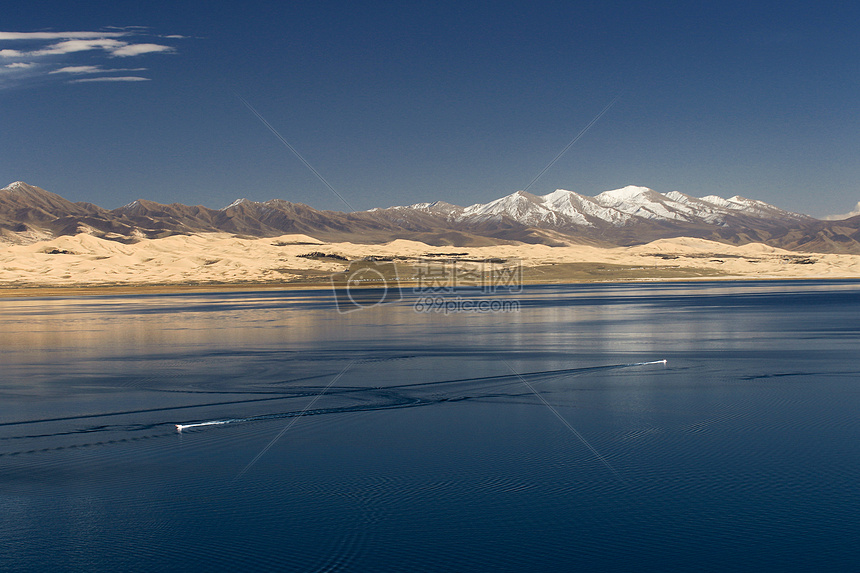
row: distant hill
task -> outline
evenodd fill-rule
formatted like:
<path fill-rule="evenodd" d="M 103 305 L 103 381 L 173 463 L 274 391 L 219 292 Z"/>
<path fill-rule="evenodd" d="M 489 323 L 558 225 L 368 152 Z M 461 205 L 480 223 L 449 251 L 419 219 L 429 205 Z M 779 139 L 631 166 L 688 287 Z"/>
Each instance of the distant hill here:
<path fill-rule="evenodd" d="M 737 196 L 726 199 L 715 196 L 697 198 L 675 191 L 663 194 L 645 187 L 629 186 L 592 197 L 560 189 L 543 197 L 520 191 L 488 203 L 463 207 L 443 202 L 423 203 L 351 213 L 318 210 L 308 206 L 277 199 L 261 202 L 239 199 L 221 210 L 176 203 L 165 205 L 142 199 L 110 211 L 89 203 L 73 203 L 56 194 L 22 182 L 15 182 L 0 190 L 0 239 L 13 243 L 26 243 L 63 235 L 86 233 L 125 243 L 180 234 L 224 232 L 241 236 L 264 237 L 300 233 L 325 241 L 346 241 L 358 243 L 382 243 L 397 239 L 418 240 L 432 245 L 475 246 L 518 242 L 557 245 L 584 244 L 607 246 L 640 245 L 660 238 L 695 237 L 739 245 L 755 242 L 797 251 L 860 254 L 860 216 L 838 221 L 825 221 L 784 210 L 760 201 Z"/>

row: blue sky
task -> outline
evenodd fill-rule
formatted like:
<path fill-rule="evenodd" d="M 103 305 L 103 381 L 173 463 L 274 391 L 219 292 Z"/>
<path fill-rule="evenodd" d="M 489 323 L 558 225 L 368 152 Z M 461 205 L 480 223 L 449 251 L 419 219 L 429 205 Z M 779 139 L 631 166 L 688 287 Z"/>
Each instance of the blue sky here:
<path fill-rule="evenodd" d="M 241 196 L 256 200 L 281 198 L 327 209 L 350 210 L 241 102 L 243 97 L 356 210 L 439 199 L 463 205 L 494 199 L 525 187 L 610 101 L 618 100 L 529 190 L 542 195 L 561 187 L 589 195 L 630 184 L 697 195 L 743 195 L 816 216 L 849 211 L 860 199 L 860 39 L 855 31 L 860 9 L 847 3 L 412 2 L 367 4 L 324 0 L 292 3 L 115 2 L 98 5 L 43 2 L 6 7 L 0 20 L 0 185 L 21 179 L 72 199 L 114 208 L 138 198 L 220 207 Z"/>

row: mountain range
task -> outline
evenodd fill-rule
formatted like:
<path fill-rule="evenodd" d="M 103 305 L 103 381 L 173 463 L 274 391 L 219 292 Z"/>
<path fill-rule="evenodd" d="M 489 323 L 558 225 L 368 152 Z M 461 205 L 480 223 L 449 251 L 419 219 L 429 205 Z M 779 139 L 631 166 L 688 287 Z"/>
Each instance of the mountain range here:
<path fill-rule="evenodd" d="M 588 197 L 565 189 L 541 196 L 519 191 L 488 203 L 463 207 L 440 201 L 349 213 L 317 210 L 306 205 L 278 199 L 261 202 L 239 199 L 220 210 L 177 203 L 166 205 L 142 199 L 111 211 L 90 203 L 68 201 L 59 195 L 20 181 L 0 189 L 0 238 L 6 242 L 27 243 L 63 235 L 86 233 L 124 243 L 179 234 L 222 232 L 249 237 L 273 237 L 289 234 L 304 234 L 323 241 L 346 241 L 356 243 L 382 243 L 397 239 L 411 239 L 433 245 L 474 246 L 519 242 L 555 245 L 586 244 L 604 246 L 628 246 L 665 238 L 687 236 L 738 245 L 756 242 L 796 251 L 860 254 L 860 216 L 828 222 L 788 211 L 760 201 L 736 196 L 727 199 L 715 196 L 697 198 L 677 191 L 661 193 L 645 187 L 629 186 Z"/>

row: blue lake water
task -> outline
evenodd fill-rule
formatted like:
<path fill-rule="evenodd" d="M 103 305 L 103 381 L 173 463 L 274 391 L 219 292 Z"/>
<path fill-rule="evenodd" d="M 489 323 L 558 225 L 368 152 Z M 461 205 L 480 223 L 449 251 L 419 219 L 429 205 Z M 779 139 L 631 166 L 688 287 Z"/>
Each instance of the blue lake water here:
<path fill-rule="evenodd" d="M 415 313 L 414 298 L 340 315 L 329 291 L 265 292 L 0 300 L 0 571 L 162 571 L 273 570 L 296 571 L 856 571 L 860 554 L 860 282 L 785 281 L 529 287 L 515 296 L 518 312 Z"/>

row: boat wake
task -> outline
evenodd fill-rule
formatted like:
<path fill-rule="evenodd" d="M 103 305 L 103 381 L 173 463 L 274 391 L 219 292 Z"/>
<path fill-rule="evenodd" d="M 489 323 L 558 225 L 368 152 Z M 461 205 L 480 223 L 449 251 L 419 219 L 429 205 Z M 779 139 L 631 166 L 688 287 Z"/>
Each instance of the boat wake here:
<path fill-rule="evenodd" d="M 229 419 L 227 420 L 207 421 L 203 422 L 199 422 L 183 424 L 175 424 L 176 430 L 180 433 L 186 429 L 205 426 L 218 425 L 230 424 L 235 422 L 246 421 L 245 419 Z"/>
<path fill-rule="evenodd" d="M 451 397 L 436 397 L 432 399 L 410 398 L 401 395 L 388 404 L 352 406 L 336 408 L 325 408 L 229 419 L 193 422 L 174 424 L 178 433 L 182 434 L 183 430 L 200 427 L 252 422 L 282 418 L 289 418 L 302 416 L 351 411 L 368 411 L 429 405 L 435 403 L 466 400 L 474 397 L 469 396 Z M 517 383 L 519 379 L 559 377 L 597 371 L 660 364 L 667 365 L 667 359 L 653 361 L 572 369 L 533 372 L 511 375 L 501 375 L 478 378 L 450 380 L 407 384 L 386 387 L 386 390 L 405 389 L 480 381 L 507 381 L 511 383 Z M 336 389 L 331 394 L 371 390 L 367 388 L 354 388 L 352 389 Z M 482 395 L 481 398 L 489 398 L 491 395 Z M 509 393 L 503 396 L 512 397 Z M 392 399 L 392 395 L 386 397 Z"/>

